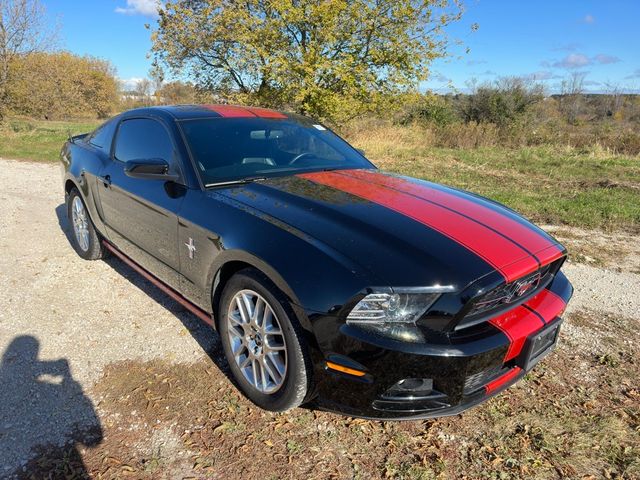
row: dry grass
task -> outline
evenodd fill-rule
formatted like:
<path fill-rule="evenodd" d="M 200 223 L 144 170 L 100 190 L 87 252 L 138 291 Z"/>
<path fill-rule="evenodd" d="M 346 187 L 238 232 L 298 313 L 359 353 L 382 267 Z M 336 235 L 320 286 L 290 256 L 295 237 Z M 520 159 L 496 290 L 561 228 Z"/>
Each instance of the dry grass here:
<path fill-rule="evenodd" d="M 345 132 L 348 139 L 358 147 L 364 149 L 370 159 L 384 169 L 469 190 L 502 202 L 537 222 L 549 224 L 559 224 L 605 230 L 624 230 L 634 233 L 640 232 L 640 157 L 614 155 L 596 146 L 585 152 L 571 147 L 542 146 L 511 148 L 488 146 L 470 136 L 468 141 L 479 147 L 457 149 L 438 147 L 437 135 L 433 129 L 419 126 L 397 126 L 376 122 L 367 122 L 355 126 Z M 466 136 L 468 126 L 459 135 Z"/>

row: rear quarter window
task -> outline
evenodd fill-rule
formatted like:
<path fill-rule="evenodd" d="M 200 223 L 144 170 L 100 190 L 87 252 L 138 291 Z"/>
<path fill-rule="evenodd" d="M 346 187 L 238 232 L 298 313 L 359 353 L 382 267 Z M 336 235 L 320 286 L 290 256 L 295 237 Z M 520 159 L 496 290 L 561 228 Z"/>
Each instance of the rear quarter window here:
<path fill-rule="evenodd" d="M 112 119 L 99 127 L 90 134 L 87 139 L 86 142 L 104 153 L 108 155 L 110 154 L 113 137 L 116 129 L 117 123 L 116 119 Z"/>

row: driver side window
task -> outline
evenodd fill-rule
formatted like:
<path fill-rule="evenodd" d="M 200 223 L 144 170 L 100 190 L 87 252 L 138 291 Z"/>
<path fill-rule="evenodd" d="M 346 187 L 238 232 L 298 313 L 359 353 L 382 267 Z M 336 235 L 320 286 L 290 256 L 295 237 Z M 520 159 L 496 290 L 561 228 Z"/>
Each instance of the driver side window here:
<path fill-rule="evenodd" d="M 117 135 L 114 155 L 116 159 L 125 162 L 130 160 L 149 159 L 155 158 L 164 160 L 170 164 L 174 164 L 174 149 L 173 144 L 166 129 L 157 120 L 141 118 L 137 119 L 124 120 L 119 127 Z"/>

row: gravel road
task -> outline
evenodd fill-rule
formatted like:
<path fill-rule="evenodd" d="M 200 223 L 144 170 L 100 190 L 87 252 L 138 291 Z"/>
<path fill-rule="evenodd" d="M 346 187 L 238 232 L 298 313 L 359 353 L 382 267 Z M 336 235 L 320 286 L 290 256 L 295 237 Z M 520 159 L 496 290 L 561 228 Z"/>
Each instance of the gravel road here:
<path fill-rule="evenodd" d="M 34 456 L 39 445 L 62 444 L 70 439 L 90 446 L 100 439 L 100 419 L 90 390 L 108 364 L 128 359 L 150 360 L 161 359 L 184 363 L 199 361 L 207 352 L 217 349 L 216 336 L 180 306 L 163 295 L 116 259 L 93 262 L 82 261 L 68 243 L 69 228 L 64 207 L 60 171 L 58 165 L 0 160 L 0 354 L 0 477 L 4 477 Z M 619 315 L 640 322 L 640 274 L 569 263 L 565 270 L 577 290 L 568 312 L 585 309 Z"/>

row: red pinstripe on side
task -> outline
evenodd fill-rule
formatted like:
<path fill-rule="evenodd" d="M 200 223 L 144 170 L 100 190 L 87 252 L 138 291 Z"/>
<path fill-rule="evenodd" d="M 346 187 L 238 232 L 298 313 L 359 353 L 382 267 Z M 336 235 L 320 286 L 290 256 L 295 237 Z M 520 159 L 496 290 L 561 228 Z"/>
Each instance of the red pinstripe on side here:
<path fill-rule="evenodd" d="M 488 321 L 501 331 L 508 337 L 510 344 L 504 360 L 504 363 L 518 356 L 522 350 L 527 337 L 544 326 L 544 322 L 534 313 L 521 305 Z"/>
<path fill-rule="evenodd" d="M 544 289 L 525 303 L 525 305 L 533 310 L 541 316 L 546 324 L 562 314 L 567 304 L 557 295 L 549 290 Z"/>
<path fill-rule="evenodd" d="M 298 175 L 299 177 L 355 195 L 396 211 L 421 223 L 428 226 L 464 246 L 483 259 L 503 275 L 508 282 L 512 281 L 538 268 L 538 263 L 526 251 L 507 239 L 481 224 L 442 206 L 388 187 L 353 177 L 333 172 L 319 172 Z"/>
<path fill-rule="evenodd" d="M 489 394 L 516 378 L 523 370 L 518 367 L 514 367 L 503 375 L 492 381 L 485 386 L 486 393 Z"/>
<path fill-rule="evenodd" d="M 483 224 L 505 235 L 528 251 L 538 255 L 538 251 L 544 254 L 539 258 L 543 266 L 562 256 L 562 251 L 557 245 L 525 225 L 484 205 L 462 197 L 424 184 L 420 184 L 401 178 L 370 170 L 346 170 L 339 173 L 411 194 L 423 199 L 449 208 L 479 221 Z M 524 265 L 519 268 L 528 269 Z"/>

